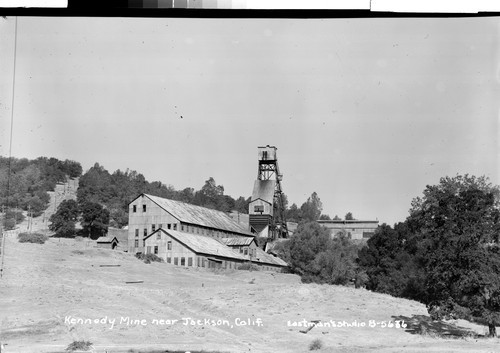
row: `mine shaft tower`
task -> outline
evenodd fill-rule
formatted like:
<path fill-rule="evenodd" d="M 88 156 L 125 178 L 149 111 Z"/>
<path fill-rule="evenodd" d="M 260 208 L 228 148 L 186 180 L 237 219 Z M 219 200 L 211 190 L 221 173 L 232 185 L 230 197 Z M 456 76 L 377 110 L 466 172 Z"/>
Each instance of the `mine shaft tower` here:
<path fill-rule="evenodd" d="M 273 240 L 279 238 L 288 238 L 288 233 L 285 215 L 285 208 L 281 183 L 283 177 L 279 170 L 277 156 L 277 147 L 267 145 L 264 147 L 258 147 L 258 170 L 257 179 L 255 182 L 249 209 L 250 226 L 252 231 L 260 236 L 268 237 Z"/>

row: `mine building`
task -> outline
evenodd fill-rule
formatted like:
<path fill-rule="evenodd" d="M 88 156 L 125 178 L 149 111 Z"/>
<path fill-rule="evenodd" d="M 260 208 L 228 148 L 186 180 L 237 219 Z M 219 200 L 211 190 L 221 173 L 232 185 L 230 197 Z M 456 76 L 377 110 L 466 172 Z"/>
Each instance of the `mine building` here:
<path fill-rule="evenodd" d="M 281 184 L 283 177 L 279 170 L 277 154 L 277 148 L 273 146 L 267 145 L 268 146 L 258 147 L 258 167 L 257 180 L 255 180 L 250 204 L 249 205 L 249 216 L 250 230 L 255 234 L 262 237 L 266 237 L 272 240 L 288 237 L 288 233 Z"/>
<path fill-rule="evenodd" d="M 322 226 L 328 229 L 333 237 L 340 233 L 344 233 L 349 239 L 358 240 L 366 240 L 373 236 L 378 226 L 379 220 L 372 221 L 374 220 L 318 220 L 317 222 Z"/>
<path fill-rule="evenodd" d="M 223 212 L 194 205 L 174 200 L 167 199 L 145 194 L 141 194 L 129 204 L 128 244 L 130 253 L 145 252 L 144 243 L 145 238 L 150 234 L 161 228 L 193 234 L 203 235 L 219 239 L 231 237 L 254 237 L 251 233 L 225 213 Z"/>
<path fill-rule="evenodd" d="M 256 258 L 257 254 L 257 247 L 258 247 L 254 238 L 237 237 L 239 238 L 222 238 L 222 243 L 243 255 L 247 256 L 251 259 Z"/>
<path fill-rule="evenodd" d="M 209 236 L 187 233 L 170 229 L 166 229 L 160 228 L 146 237 L 144 241 L 147 254 L 152 253 L 162 258 L 168 263 L 179 266 L 186 267 L 200 267 L 213 268 L 236 269 L 248 259 L 222 243 L 218 240 Z"/>
<path fill-rule="evenodd" d="M 259 266 L 264 270 L 280 270 L 288 265 L 284 261 L 257 248 L 253 234 L 245 227 L 223 212 L 174 200 L 166 199 L 142 193 L 129 204 L 128 249 L 129 253 L 148 253 L 155 254 L 173 265 L 189 267 L 225 268 L 232 269 L 245 262 L 250 262 Z"/>

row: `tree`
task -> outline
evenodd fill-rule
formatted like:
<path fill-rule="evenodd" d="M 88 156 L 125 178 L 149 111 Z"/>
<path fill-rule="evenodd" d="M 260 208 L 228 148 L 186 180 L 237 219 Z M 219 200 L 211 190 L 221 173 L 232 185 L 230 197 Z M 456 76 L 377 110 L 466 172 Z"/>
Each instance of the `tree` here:
<path fill-rule="evenodd" d="M 291 271 L 300 275 L 303 282 L 313 282 L 345 285 L 353 279 L 363 277 L 356 263 L 358 248 L 346 238 L 342 237 L 332 239 L 329 232 L 326 228 L 320 226 L 317 222 L 313 222 L 301 223 L 294 234 L 290 239 L 280 250 L 285 254 L 285 258 L 289 259 L 290 267 Z"/>
<path fill-rule="evenodd" d="M 75 233 L 75 223 L 77 222 L 79 214 L 79 210 L 77 202 L 73 200 L 65 200 L 60 203 L 56 212 L 48 220 L 52 223 L 48 226 L 50 230 L 55 232 L 57 236 L 64 237 L 73 236 Z"/>
<path fill-rule="evenodd" d="M 355 220 L 351 212 L 348 212 L 345 216 L 345 220 Z"/>
<path fill-rule="evenodd" d="M 300 208 L 301 212 L 302 220 L 309 221 L 314 221 L 318 220 L 321 214 L 322 208 L 322 203 L 319 197 L 316 192 L 313 192 L 306 202 Z"/>
<path fill-rule="evenodd" d="M 300 221 L 302 218 L 301 211 L 294 202 L 287 211 L 286 209 L 286 218 L 288 221 L 295 222 L 300 222 Z"/>
<path fill-rule="evenodd" d="M 319 220 L 331 220 L 330 216 L 326 214 L 321 214 L 319 218 Z"/>
<path fill-rule="evenodd" d="M 315 259 L 317 254 L 325 250 L 330 239 L 330 233 L 316 222 L 308 222 L 306 223 L 301 223 L 290 240 L 290 252 L 291 262 L 290 266 L 293 272 L 302 276 L 307 275 L 311 276 L 311 264 Z"/>
<path fill-rule="evenodd" d="M 90 238 L 95 239 L 105 235 L 107 232 L 108 224 L 109 226 L 110 215 L 109 211 L 101 206 L 100 204 L 91 202 L 85 202 L 81 207 L 82 214 L 82 218 L 81 222 L 83 230 L 83 234 L 87 234 Z"/>
<path fill-rule="evenodd" d="M 396 296 L 417 300 L 425 302 L 425 289 L 423 285 L 426 277 L 423 269 L 419 265 L 418 258 L 415 253 L 415 249 L 406 223 L 399 223 L 393 228 L 385 223 L 378 227 L 373 236 L 369 239 L 364 247 L 359 252 L 359 264 L 366 272 L 368 276 L 367 289 Z"/>
<path fill-rule="evenodd" d="M 499 188 L 490 184 L 486 177 L 462 176 L 441 178 L 440 183 L 434 186 L 427 186 L 422 197 L 413 200 L 410 216 L 407 220 L 409 226 L 415 233 L 421 252 L 427 254 L 422 262 L 427 275 L 425 286 L 428 297 L 426 302 L 429 313 L 433 319 L 450 318 L 463 318 L 488 325 L 490 336 L 496 336 L 495 326 L 500 324 L 500 260 L 499 239 L 500 231 Z"/>

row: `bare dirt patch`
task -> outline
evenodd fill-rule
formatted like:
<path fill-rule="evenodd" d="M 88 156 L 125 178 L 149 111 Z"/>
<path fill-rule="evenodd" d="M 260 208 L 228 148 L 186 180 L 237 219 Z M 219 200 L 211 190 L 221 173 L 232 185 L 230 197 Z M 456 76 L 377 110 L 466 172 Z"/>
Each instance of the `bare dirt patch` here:
<path fill-rule="evenodd" d="M 313 341 L 318 340 L 322 343 L 315 352 L 497 352 L 500 340 L 476 338 L 471 332 L 482 336 L 485 328 L 462 321 L 439 323 L 430 321 L 424 306 L 415 302 L 353 288 L 301 283 L 296 275 L 254 271 L 213 271 L 191 268 L 180 268 L 164 263 L 145 263 L 126 253 L 93 248 L 93 242 L 51 238 L 44 244 L 19 243 L 14 232 L 6 237 L 5 273 L 0 285 L 0 341 L 7 344 L 7 352 L 62 352 L 74 341 L 91 341 L 96 352 L 159 352 L 170 351 L 241 352 L 308 352 Z M 318 325 L 307 331 L 305 324 L 318 319 Z M 406 327 L 387 326 L 399 320 L 406 323 Z"/>

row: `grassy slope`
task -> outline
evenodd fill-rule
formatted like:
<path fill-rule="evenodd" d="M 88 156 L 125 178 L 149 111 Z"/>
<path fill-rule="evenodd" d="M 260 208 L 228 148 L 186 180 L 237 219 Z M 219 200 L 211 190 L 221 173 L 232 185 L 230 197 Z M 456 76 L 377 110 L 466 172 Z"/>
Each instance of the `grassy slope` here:
<path fill-rule="evenodd" d="M 297 276 L 259 272 L 236 271 L 216 273 L 200 269 L 182 269 L 166 264 L 145 264 L 125 253 L 94 249 L 88 242 L 63 239 L 51 239 L 44 245 L 18 243 L 14 232 L 7 237 L 4 278 L 0 281 L 0 342 L 7 343 L 7 352 L 25 353 L 36 352 L 61 352 L 73 341 L 90 340 L 99 352 L 126 352 L 130 349 L 143 349 L 216 350 L 230 352 L 306 352 L 313 339 L 320 339 L 324 345 L 323 352 L 496 352 L 499 340 L 451 339 L 435 339 L 432 332 L 449 333 L 461 333 L 451 325 L 430 322 L 424 306 L 418 303 L 369 292 L 365 290 L 333 286 L 303 285 Z M 397 318 L 409 321 L 408 328 L 336 328 L 316 327 L 306 334 L 300 333 L 303 328 L 286 326 L 288 321 L 313 320 L 357 321 L 366 323 L 370 320 L 391 321 Z M 184 317 L 230 320 L 233 327 L 201 325 L 152 325 L 153 319 L 180 319 Z M 78 181 L 68 187 L 58 185 L 54 193 L 47 213 L 54 209 L 54 202 L 74 198 Z M 85 325 L 64 323 L 67 316 L 92 319 L 104 318 L 117 320 L 112 329 L 110 323 Z M 265 326 L 234 327 L 235 318 L 252 319 L 260 318 Z M 121 317 L 147 321 L 147 326 L 119 324 Z M 48 225 L 41 217 L 34 221 L 34 229 L 42 229 Z M 424 326 L 431 334 L 423 336 L 411 333 Z M 459 321 L 462 326 L 472 327 L 482 334 L 484 328 Z M 99 267 L 104 264 L 115 264 L 121 267 Z M 127 281 L 145 281 L 139 284 L 126 284 Z M 20 229 L 26 230 L 24 223 Z"/>
<path fill-rule="evenodd" d="M 439 339 L 410 333 L 411 325 L 406 329 L 386 328 L 314 328 L 307 334 L 300 333 L 301 328 L 287 326 L 287 320 L 342 320 L 362 322 L 392 320 L 396 317 L 413 318 L 425 323 L 426 317 L 425 307 L 417 303 L 359 289 L 334 286 L 301 284 L 297 276 L 262 272 L 237 271 L 216 273 L 205 270 L 184 269 L 160 263 L 144 264 L 129 254 L 92 248 L 84 241 L 51 239 L 45 245 L 17 243 L 13 234 L 7 238 L 4 278 L 0 287 L 1 326 L 0 341 L 8 343 L 8 352 L 50 352 L 63 351 L 68 344 L 76 340 L 91 340 L 99 352 L 125 352 L 131 349 L 155 349 L 216 350 L 232 352 L 305 352 L 312 341 L 318 337 L 324 344 L 324 352 L 358 352 L 369 351 L 390 352 L 447 351 L 452 352 L 495 351 L 499 340 Z M 233 323 L 235 318 L 250 319 L 260 318 L 265 326 L 234 327 L 199 325 L 155 325 L 150 322 L 154 319 L 179 319 L 183 317 L 225 319 Z M 112 330 L 109 324 L 64 324 L 67 315 L 74 317 L 97 319 L 105 317 L 118 320 Z M 121 317 L 147 320 L 147 326 L 119 324 Z M 121 267 L 99 267 L 104 264 L 119 264 Z M 125 281 L 145 281 L 139 284 L 126 284 Z M 440 331 L 450 330 L 450 326 L 441 326 Z"/>

